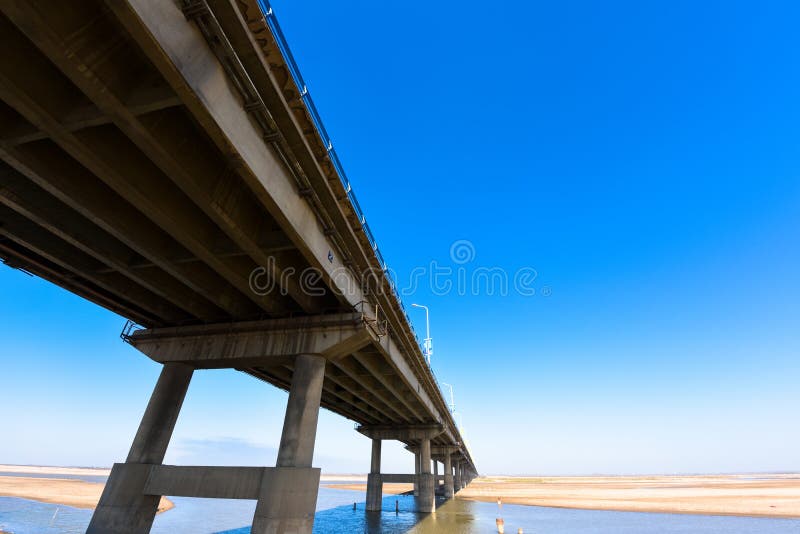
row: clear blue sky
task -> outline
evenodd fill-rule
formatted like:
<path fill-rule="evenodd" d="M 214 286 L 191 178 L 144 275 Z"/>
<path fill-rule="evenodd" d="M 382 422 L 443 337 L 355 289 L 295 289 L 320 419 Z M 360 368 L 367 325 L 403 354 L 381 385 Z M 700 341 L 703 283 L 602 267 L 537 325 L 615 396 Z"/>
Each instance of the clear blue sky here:
<path fill-rule="evenodd" d="M 799 469 L 800 351 L 800 78 L 797 2 L 438 2 L 422 4 L 379 2 L 275 2 L 274 7 L 387 260 L 402 280 L 432 261 L 451 266 L 450 245 L 458 239 L 470 240 L 476 256 L 465 268 L 498 267 L 512 273 L 524 267 L 535 268 L 537 295 L 436 295 L 424 284 L 406 299 L 431 306 L 435 369 L 441 379 L 455 385 L 456 402 L 479 467 L 484 473 L 670 473 Z M 157 366 L 116 338 L 124 320 L 40 280 L 0 266 L 0 356 L 2 384 L 0 462 L 99 465 L 123 460 L 158 372 Z M 250 465 L 275 461 L 286 395 L 237 372 L 211 371 L 196 375 L 167 460 L 183 463 Z M 328 472 L 368 470 L 370 444 L 344 419 L 326 412 L 321 419 L 315 463 Z M 385 469 L 410 472 L 413 460 L 396 445 L 385 453 Z M 424 314 L 415 312 L 418 331 L 424 326 Z"/>

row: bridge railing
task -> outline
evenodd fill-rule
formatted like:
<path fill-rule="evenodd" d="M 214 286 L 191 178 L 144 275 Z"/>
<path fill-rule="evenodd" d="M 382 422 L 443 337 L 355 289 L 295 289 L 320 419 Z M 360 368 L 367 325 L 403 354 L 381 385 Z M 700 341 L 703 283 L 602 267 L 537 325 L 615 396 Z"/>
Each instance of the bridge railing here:
<path fill-rule="evenodd" d="M 382 268 L 392 290 L 421 349 L 423 348 L 398 289 L 396 280 L 392 272 L 388 267 L 353 189 L 345 170 L 317 109 L 272 8 L 268 0 L 257 0 L 259 6 L 267 24 L 275 37 L 276 43 L 287 65 L 294 82 L 300 91 L 300 95 L 319 134 L 356 215 L 367 238 Z"/>

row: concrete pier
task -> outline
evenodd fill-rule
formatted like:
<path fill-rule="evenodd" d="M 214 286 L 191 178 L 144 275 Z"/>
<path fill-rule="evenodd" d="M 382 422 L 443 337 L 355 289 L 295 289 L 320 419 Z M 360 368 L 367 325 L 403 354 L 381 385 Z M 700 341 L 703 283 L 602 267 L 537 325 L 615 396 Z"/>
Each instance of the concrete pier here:
<path fill-rule="evenodd" d="M 452 465 L 451 459 L 451 455 L 448 451 L 444 456 L 444 494 L 445 498 L 452 498 L 454 495 L 454 485 Z"/>
<path fill-rule="evenodd" d="M 149 533 L 161 496 L 145 494 L 145 486 L 151 473 L 151 467 L 162 463 L 193 373 L 193 367 L 180 363 L 171 363 L 164 365 L 134 439 L 125 463 L 114 465 L 99 502 L 87 529 L 88 534 L 114 533 L 125 534 Z"/>
<path fill-rule="evenodd" d="M 381 455 L 381 439 L 372 439 L 371 469 L 368 477 L 367 484 L 366 511 L 380 511 L 382 506 L 382 481 L 380 473 Z"/>
<path fill-rule="evenodd" d="M 209 498 L 257 499 L 257 504 L 252 527 L 253 534 L 282 533 L 311 534 L 321 471 L 311 467 L 326 363 L 325 357 L 302 353 L 296 357 L 276 468 L 177 466 L 161 465 L 195 368 L 184 363 L 172 362 L 165 364 L 147 407 L 125 463 L 115 464 L 87 531 L 91 534 L 143 534 L 150 531 L 161 495 Z"/>
<path fill-rule="evenodd" d="M 294 370 L 275 470 L 265 471 L 265 478 L 269 477 L 269 483 L 262 483 L 262 489 L 258 499 L 251 532 L 255 534 L 268 534 L 287 533 L 308 534 L 312 532 L 320 472 L 311 468 L 326 361 L 323 356 L 303 354 L 296 357 Z"/>
<path fill-rule="evenodd" d="M 374 440 L 383 439 L 392 439 L 418 444 L 416 445 L 409 445 L 405 448 L 414 454 L 414 465 L 415 471 L 413 475 L 374 474 L 383 482 L 407 482 L 413 480 L 415 484 L 416 494 L 415 492 L 417 510 L 426 513 L 435 511 L 435 477 L 431 470 L 432 451 L 431 440 L 442 434 L 443 426 L 436 424 L 425 424 L 421 425 L 406 425 L 400 426 L 378 425 L 361 425 L 356 430 L 373 440 L 373 461 L 375 450 Z"/>
<path fill-rule="evenodd" d="M 415 476 L 413 486 L 413 495 L 417 498 L 419 495 L 419 475 L 421 471 L 421 462 L 420 455 L 419 451 L 414 451 L 414 472 Z"/>
<path fill-rule="evenodd" d="M 418 511 L 425 513 L 435 511 L 435 480 L 431 470 L 431 448 L 430 439 L 424 437 L 420 442 L 420 450 L 419 454 L 421 461 L 421 468 L 418 477 L 418 492 L 417 507 Z"/>

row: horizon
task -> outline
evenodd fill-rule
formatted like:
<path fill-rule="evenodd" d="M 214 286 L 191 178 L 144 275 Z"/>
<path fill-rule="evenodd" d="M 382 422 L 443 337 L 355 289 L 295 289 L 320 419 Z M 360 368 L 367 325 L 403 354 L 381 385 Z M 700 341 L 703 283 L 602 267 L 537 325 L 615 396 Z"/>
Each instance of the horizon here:
<path fill-rule="evenodd" d="M 800 469 L 790 469 L 775 471 L 747 471 L 719 473 L 708 473 L 702 472 L 688 473 L 581 473 L 569 475 L 546 475 L 534 473 L 521 473 L 517 474 L 501 473 L 479 473 L 480 477 L 491 478 L 503 477 L 512 478 L 608 478 L 618 477 L 622 478 L 629 477 L 634 478 L 657 477 L 699 477 L 761 475 L 800 475 Z M 58 469 L 80 469 L 96 471 L 109 471 L 112 466 L 62 465 L 18 464 L 6 464 L 0 463 L 0 468 L 7 467 L 36 467 Z M 361 472 L 323 472 L 321 477 L 365 477 L 369 474 L 368 470 Z"/>
<path fill-rule="evenodd" d="M 532 473 L 509 474 L 505 473 L 479 473 L 479 476 L 488 478 L 497 477 L 520 478 L 588 478 L 613 477 L 677 477 L 684 476 L 688 477 L 697 476 L 732 476 L 755 475 L 800 475 L 800 470 L 782 470 L 776 471 L 724 472 L 664 473 L 604 473 L 562 474 L 547 475 Z M 0 464 L 0 467 L 11 467 L 73 469 L 96 470 L 108 471 L 111 467 L 96 466 L 62 465 L 16 464 Z M 351 476 L 365 477 L 370 473 L 365 472 L 323 472 L 320 476 L 325 477 Z"/>
<path fill-rule="evenodd" d="M 800 429 L 791 424 L 800 405 L 800 251 L 797 238 L 800 209 L 800 104 L 796 97 L 800 77 L 786 51 L 800 48 L 800 36 L 792 25 L 800 5 L 753 10 L 734 2 L 723 7 L 677 2 L 667 9 L 625 1 L 611 4 L 513 5 L 487 10 L 478 2 L 427 6 L 414 19 L 418 39 L 408 39 L 407 22 L 393 6 L 361 2 L 307 6 L 273 2 L 286 35 L 386 259 L 399 280 L 404 302 L 430 306 L 433 347 L 432 367 L 440 381 L 453 385 L 456 408 L 479 472 L 523 476 L 591 476 L 584 473 L 766 474 L 795 472 Z M 109 465 L 124 459 L 161 367 L 118 338 L 126 320 L 46 281 L 0 265 L 0 349 L 6 398 L 0 414 L 12 439 L 0 440 L 0 463 Z M 205 465 L 271 465 L 275 459 L 288 394 L 238 371 L 196 372 L 165 462 Z M 322 409 L 313 464 L 328 472 L 367 472 L 371 441 L 355 432 L 351 421 Z M 409 472 L 414 460 L 398 443 L 386 442 L 382 457 L 387 472 Z M 418 333 L 424 332 L 424 312 L 408 308 Z"/>

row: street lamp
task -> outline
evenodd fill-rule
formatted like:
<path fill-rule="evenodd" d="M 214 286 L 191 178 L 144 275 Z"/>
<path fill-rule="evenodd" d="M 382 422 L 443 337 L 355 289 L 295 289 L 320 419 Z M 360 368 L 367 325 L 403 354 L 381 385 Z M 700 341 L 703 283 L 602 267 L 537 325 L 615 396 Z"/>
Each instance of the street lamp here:
<path fill-rule="evenodd" d="M 426 314 L 426 337 L 424 341 L 424 345 L 425 353 L 429 366 L 431 362 L 432 350 L 432 339 L 430 335 L 429 312 L 428 307 L 423 305 L 412 303 L 412 306 L 415 307 L 424 309 Z"/>

